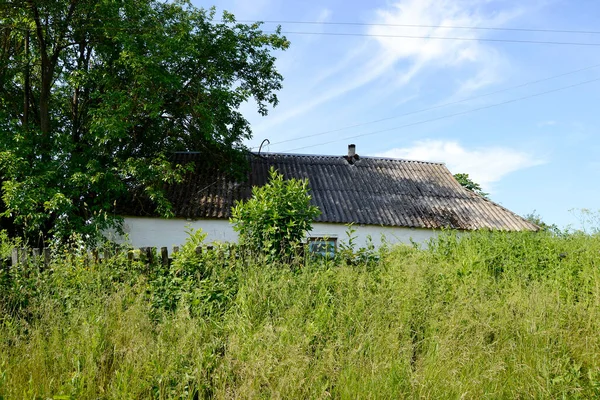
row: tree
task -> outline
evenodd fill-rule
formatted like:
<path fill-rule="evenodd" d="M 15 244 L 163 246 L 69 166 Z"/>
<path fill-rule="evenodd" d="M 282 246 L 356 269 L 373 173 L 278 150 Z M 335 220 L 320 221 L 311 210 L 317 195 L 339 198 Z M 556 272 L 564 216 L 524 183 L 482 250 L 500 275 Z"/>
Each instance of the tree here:
<path fill-rule="evenodd" d="M 265 253 L 273 259 L 277 259 L 286 256 L 291 256 L 293 252 L 305 237 L 306 233 L 312 229 L 312 222 L 320 213 L 319 209 L 310 203 L 311 197 L 309 193 L 308 180 L 286 179 L 273 168 L 271 168 L 268 183 L 261 187 L 253 187 L 252 198 L 244 202 L 239 202 L 233 207 L 231 221 L 240 237 L 240 243 L 247 245 L 254 251 Z"/>
<path fill-rule="evenodd" d="M 485 198 L 488 198 L 489 193 L 484 192 L 479 184 L 471 180 L 468 174 L 464 173 L 458 173 L 453 175 L 456 180 L 464 187 L 469 190 Z"/>
<path fill-rule="evenodd" d="M 215 11 L 194 8 L 187 0 L 164 2 L 156 0 L 24 0 L 0 4 L 0 179 L 6 216 L 25 234 L 61 237 L 75 230 L 93 236 L 102 229 L 115 223 L 115 201 L 132 189 L 142 190 L 155 202 L 158 212 L 168 217 L 171 208 L 164 196 L 163 185 L 180 179 L 184 167 L 171 165 L 167 156 L 174 151 L 199 151 L 213 164 L 237 166 L 243 163 L 243 140 L 251 137 L 250 125 L 239 110 L 240 104 L 253 99 L 262 115 L 278 102 L 276 93 L 282 86 L 282 76 L 276 71 L 273 51 L 286 49 L 290 43 L 278 32 L 269 35 L 261 31 L 258 23 L 248 25 L 236 23 L 233 15 L 224 12 L 221 22 L 215 19 Z"/>
<path fill-rule="evenodd" d="M 555 224 L 550 224 L 546 223 L 538 213 L 534 209 L 532 212 L 524 216 L 523 218 L 539 227 L 541 231 L 545 231 L 550 232 L 554 234 L 560 234 L 561 232 L 560 228 Z"/>

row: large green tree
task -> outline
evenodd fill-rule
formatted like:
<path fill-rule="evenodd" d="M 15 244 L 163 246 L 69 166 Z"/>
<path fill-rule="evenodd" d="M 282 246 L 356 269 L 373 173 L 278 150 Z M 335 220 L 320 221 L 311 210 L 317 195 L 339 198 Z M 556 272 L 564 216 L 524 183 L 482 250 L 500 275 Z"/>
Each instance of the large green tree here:
<path fill-rule="evenodd" d="M 175 151 L 201 151 L 206 162 L 233 165 L 242 160 L 243 140 L 252 136 L 250 126 L 238 108 L 249 99 L 257 104 L 259 113 L 265 116 L 269 107 L 277 104 L 276 92 L 282 87 L 282 76 L 276 71 L 273 51 L 286 49 L 289 42 L 278 32 L 269 34 L 261 31 L 259 24 L 238 24 L 230 13 L 215 19 L 215 11 L 195 8 L 186 0 L 167 2 L 150 0 L 0 0 L 0 172 L 4 217 L 30 238 L 63 237 L 71 232 L 82 232 L 90 237 L 115 222 L 115 201 L 131 190 L 143 191 L 154 201 L 160 214 L 169 215 L 170 209 L 162 190 L 165 184 L 179 179 L 183 168 L 171 165 L 167 155 Z"/>

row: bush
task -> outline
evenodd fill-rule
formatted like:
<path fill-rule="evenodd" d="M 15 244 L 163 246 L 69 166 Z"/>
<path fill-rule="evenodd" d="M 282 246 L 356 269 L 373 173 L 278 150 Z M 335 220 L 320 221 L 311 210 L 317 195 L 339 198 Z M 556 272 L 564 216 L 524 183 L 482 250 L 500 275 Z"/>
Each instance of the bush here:
<path fill-rule="evenodd" d="M 179 308 L 183 308 L 193 316 L 202 316 L 206 317 L 217 316 L 224 312 L 237 291 L 237 282 L 235 274 L 235 262 L 230 255 L 234 248 L 217 244 L 215 248 L 209 251 L 196 252 L 197 248 L 202 248 L 207 234 L 200 230 L 190 230 L 188 239 L 179 252 L 174 254 L 172 263 L 168 266 L 157 265 L 150 276 L 149 291 L 153 317 L 157 321 L 164 311 L 169 316 Z"/>
<path fill-rule="evenodd" d="M 270 174 L 270 181 L 262 187 L 254 187 L 252 198 L 244 202 L 239 202 L 233 207 L 231 221 L 239 235 L 240 244 L 249 246 L 252 251 L 265 254 L 271 259 L 280 259 L 293 255 L 299 244 L 304 240 L 306 233 L 312 229 L 312 222 L 320 213 L 318 207 L 310 204 L 311 197 L 309 193 L 308 180 L 300 180 L 294 179 L 284 180 L 283 176 L 271 167 Z"/>

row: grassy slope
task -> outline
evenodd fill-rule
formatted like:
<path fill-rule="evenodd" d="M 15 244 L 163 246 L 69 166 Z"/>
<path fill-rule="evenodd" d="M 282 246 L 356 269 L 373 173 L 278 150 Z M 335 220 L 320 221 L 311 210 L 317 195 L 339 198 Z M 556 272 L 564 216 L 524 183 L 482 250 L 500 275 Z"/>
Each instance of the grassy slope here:
<path fill-rule="evenodd" d="M 296 271 L 280 267 L 209 260 L 200 280 L 192 277 L 194 290 L 182 285 L 173 288 L 139 266 L 127 267 L 123 260 L 87 268 L 81 260 L 56 262 L 52 272 L 18 274 L 18 291 L 4 285 L 0 332 L 0 398 L 47 398 L 60 395 L 76 398 L 189 398 L 198 397 L 235 398 L 559 398 L 596 398 L 600 396 L 600 238 L 573 234 L 559 239 L 544 234 L 498 234 L 480 233 L 459 241 L 449 235 L 428 251 L 398 246 L 375 265 L 309 264 Z M 160 300 L 173 295 L 181 302 L 174 312 L 166 310 Z M 177 272 L 168 279 L 179 279 L 181 272 Z M 195 293 L 187 297 L 176 290 Z"/>

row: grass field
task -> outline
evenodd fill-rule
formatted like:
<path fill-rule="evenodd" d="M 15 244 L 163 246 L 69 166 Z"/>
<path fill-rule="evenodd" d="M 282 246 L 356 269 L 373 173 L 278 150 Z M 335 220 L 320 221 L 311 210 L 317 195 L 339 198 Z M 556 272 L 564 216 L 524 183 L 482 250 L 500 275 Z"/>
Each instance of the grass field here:
<path fill-rule="evenodd" d="M 57 253 L 49 270 L 25 265 L 0 275 L 0 399 L 270 398 L 429 398 L 433 399 L 596 398 L 600 397 L 600 236 L 573 234 L 478 232 L 459 239 L 454 234 L 445 235 L 426 250 L 402 245 L 381 253 L 381 258 L 363 257 L 352 263 L 340 260 L 311 260 L 291 265 L 268 265 L 248 257 L 234 257 L 222 249 L 197 257 L 190 244 L 168 268 L 129 263 L 124 255 L 98 265 L 87 262 L 74 251 Z"/>

